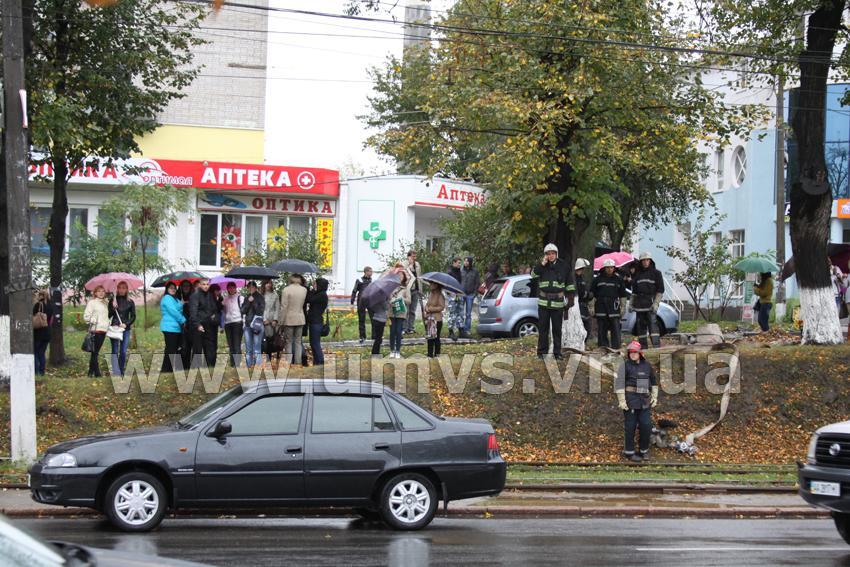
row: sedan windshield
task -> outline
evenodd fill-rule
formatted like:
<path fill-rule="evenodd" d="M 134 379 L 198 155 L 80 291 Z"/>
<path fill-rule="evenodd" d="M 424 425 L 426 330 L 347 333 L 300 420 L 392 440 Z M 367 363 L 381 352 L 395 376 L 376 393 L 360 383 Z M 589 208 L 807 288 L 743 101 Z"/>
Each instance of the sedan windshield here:
<path fill-rule="evenodd" d="M 242 394 L 243 390 L 241 385 L 237 385 L 230 389 L 213 398 L 188 415 L 178 421 L 178 425 L 185 427 L 192 427 L 204 421 L 210 416 L 216 413 Z"/>

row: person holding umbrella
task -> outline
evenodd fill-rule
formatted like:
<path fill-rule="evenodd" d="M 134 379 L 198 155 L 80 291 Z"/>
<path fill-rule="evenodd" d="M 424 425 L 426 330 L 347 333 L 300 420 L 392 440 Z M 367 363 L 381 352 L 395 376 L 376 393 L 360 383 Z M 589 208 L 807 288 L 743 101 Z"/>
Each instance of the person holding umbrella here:
<path fill-rule="evenodd" d="M 186 324 L 183 332 L 181 350 L 182 365 L 184 369 L 188 369 L 191 365 L 194 346 L 194 340 L 195 330 L 189 322 L 190 320 L 189 303 L 194 290 L 193 280 L 185 279 L 180 282 L 176 297 L 180 300 L 184 318 Z"/>
<path fill-rule="evenodd" d="M 627 292 L 623 280 L 616 272 L 615 260 L 608 258 L 602 262 L 602 271 L 593 279 L 590 289 L 593 305 L 590 310 L 597 320 L 598 335 L 597 346 L 619 349 L 621 345 L 620 322 L 625 309 L 625 299 Z"/>
<path fill-rule="evenodd" d="M 283 327 L 284 345 L 283 353 L 289 362 L 300 363 L 302 359 L 302 330 L 306 322 L 305 307 L 307 288 L 302 284 L 304 280 L 300 274 L 291 274 L 289 280 L 289 284 L 282 290 L 280 302 L 280 310 L 277 318 L 279 323 Z"/>
<path fill-rule="evenodd" d="M 665 290 L 662 273 L 657 269 L 649 251 L 640 254 L 639 263 L 632 277 L 632 289 L 631 308 L 635 313 L 636 317 L 634 329 L 634 333 L 638 338 L 643 349 L 648 348 L 647 334 L 648 332 L 653 349 L 660 347 L 660 337 L 656 315 Z"/>
<path fill-rule="evenodd" d="M 464 293 L 462 289 L 461 292 L 452 294 L 449 299 L 447 316 L 448 334 L 450 340 L 456 341 L 460 332 L 463 328 Z M 452 259 L 451 264 L 448 270 L 448 275 L 458 282 L 461 282 L 462 275 L 461 270 L 461 258 L 456 256 Z"/>
<path fill-rule="evenodd" d="M 446 306 L 446 301 L 442 291 L 442 287 L 436 283 L 431 283 L 429 295 L 424 307 L 426 321 L 425 322 L 428 358 L 439 357 L 441 348 L 440 338 L 443 322 L 443 312 Z"/>
<path fill-rule="evenodd" d="M 409 272 L 400 263 L 395 266 L 400 269 L 399 274 L 401 279 L 400 286 L 394 290 L 389 300 L 390 320 L 390 342 L 391 358 L 401 358 L 400 352 L 404 330 L 408 317 L 408 312 L 411 307 L 411 300 Z"/>
<path fill-rule="evenodd" d="M 757 320 L 760 327 L 763 332 L 769 331 L 769 318 L 772 307 L 773 286 L 772 275 L 769 271 L 760 274 L 759 279 L 753 288 L 758 298 L 755 307 L 757 314 Z"/>
<path fill-rule="evenodd" d="M 123 329 L 123 334 L 120 339 L 110 338 L 111 344 L 111 367 L 113 375 L 124 375 L 127 352 L 131 334 L 131 328 L 136 319 L 135 302 L 128 297 L 129 290 L 127 282 L 122 281 L 117 284 L 115 297 L 109 304 L 109 313 L 112 326 Z"/>
<path fill-rule="evenodd" d="M 181 301 L 177 297 L 177 285 L 172 281 L 168 281 L 165 287 L 165 294 L 160 303 L 161 315 L 160 328 L 164 338 L 165 352 L 160 372 L 166 372 L 170 373 L 174 371 L 174 365 L 179 364 L 182 370 L 184 368 L 182 359 L 179 357 L 183 340 L 183 328 L 186 322 Z"/>

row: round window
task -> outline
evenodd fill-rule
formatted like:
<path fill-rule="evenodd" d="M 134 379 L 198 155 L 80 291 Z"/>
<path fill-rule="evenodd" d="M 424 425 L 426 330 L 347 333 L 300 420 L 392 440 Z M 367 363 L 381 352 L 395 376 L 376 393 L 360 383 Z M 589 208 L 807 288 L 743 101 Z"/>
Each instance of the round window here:
<path fill-rule="evenodd" d="M 747 176 L 747 157 L 746 152 L 743 146 L 739 146 L 734 152 L 733 157 L 733 161 L 735 185 L 738 186 L 742 185 Z"/>

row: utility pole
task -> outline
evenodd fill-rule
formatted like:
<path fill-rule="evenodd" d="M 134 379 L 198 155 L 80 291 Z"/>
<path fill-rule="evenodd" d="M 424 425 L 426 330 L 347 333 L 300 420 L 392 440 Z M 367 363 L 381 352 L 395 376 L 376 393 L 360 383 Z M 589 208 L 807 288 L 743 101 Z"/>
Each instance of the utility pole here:
<path fill-rule="evenodd" d="M 1 291 L 9 298 L 11 372 L 10 381 L 11 429 L 11 456 L 14 461 L 33 462 L 37 455 L 36 432 L 34 363 L 32 325 L 32 285 L 29 198 L 27 167 L 28 153 L 26 99 L 24 67 L 23 12 L 21 0 L 2 0 L 2 29 L 4 120 L 3 143 L 5 172 L 6 218 L 9 274 L 7 288 Z"/>
<path fill-rule="evenodd" d="M 780 74 L 777 78 L 776 109 L 775 181 L 776 221 L 776 260 L 780 275 L 785 262 L 785 138 L 784 115 L 784 76 Z M 784 319 L 786 309 L 784 284 L 778 283 L 776 291 L 776 311 L 775 316 L 777 321 Z"/>

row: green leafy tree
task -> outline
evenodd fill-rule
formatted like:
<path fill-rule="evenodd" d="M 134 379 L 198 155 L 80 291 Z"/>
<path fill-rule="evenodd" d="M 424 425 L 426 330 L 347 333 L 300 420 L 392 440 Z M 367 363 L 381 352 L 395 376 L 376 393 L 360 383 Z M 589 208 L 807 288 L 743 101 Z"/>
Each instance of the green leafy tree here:
<path fill-rule="evenodd" d="M 127 253 L 139 259 L 138 271 L 134 272 L 143 278 L 143 292 L 144 325 L 147 326 L 147 273 L 152 269 L 158 269 L 161 265 L 157 253 L 153 256 L 157 261 L 156 266 L 151 265 L 149 252 L 178 220 L 178 215 L 192 210 L 191 190 L 169 186 L 151 186 L 131 185 L 124 188 L 121 194 L 108 200 L 101 209 L 100 215 L 121 223 L 126 219 L 125 229 Z M 124 265 L 113 261 L 111 271 L 128 271 L 124 269 L 117 269 Z"/>
<path fill-rule="evenodd" d="M 157 126 L 156 117 L 196 76 L 197 70 L 192 64 L 192 49 L 203 42 L 195 34 L 205 10 L 202 4 L 187 2 L 165 3 L 155 0 L 123 0 L 95 10 L 76 0 L 34 0 L 31 22 L 30 49 L 26 64 L 32 144 L 38 150 L 34 161 L 51 164 L 53 172 L 53 206 L 47 238 L 50 246 L 50 286 L 58 291 L 63 280 L 67 203 L 67 183 L 71 171 L 86 167 L 93 155 L 106 160 L 123 158 L 138 150 L 137 137 L 154 130 Z M 50 363 L 61 364 L 65 360 L 61 316 L 51 330 Z"/>
<path fill-rule="evenodd" d="M 703 310 L 703 304 L 709 290 L 713 285 L 722 295 L 731 296 L 734 277 L 732 267 L 733 261 L 729 247 L 730 241 L 725 238 L 716 239 L 715 234 L 724 217 L 700 207 L 695 221 L 684 235 L 684 246 L 670 245 L 661 248 L 674 262 L 678 262 L 683 267 L 669 274 L 675 282 L 683 286 L 693 303 L 696 315 L 709 321 L 709 312 Z"/>
<path fill-rule="evenodd" d="M 441 173 L 474 180 L 489 189 L 488 200 L 503 216 L 496 230 L 508 230 L 518 245 L 557 243 L 563 257 L 573 258 L 585 232 L 595 224 L 626 227 L 623 205 L 630 196 L 642 203 L 640 191 L 654 190 L 660 195 L 646 216 L 670 204 L 663 194 L 678 190 L 693 195 L 701 195 L 703 158 L 697 148 L 699 138 L 710 135 L 724 141 L 733 133 L 746 134 L 758 114 L 753 106 L 724 106 L 719 94 L 703 86 L 699 75 L 682 71 L 695 62 L 676 50 L 690 23 L 665 2 L 638 0 L 604 0 L 583 5 L 581 9 L 556 0 L 533 0 L 507 3 L 500 0 L 459 0 L 436 25 L 436 47 L 409 51 L 403 61 L 392 59 L 374 72 L 375 86 L 365 124 L 377 130 L 367 143 L 380 153 L 393 158 L 400 169 L 425 174 Z M 661 49 L 638 49 L 620 42 L 652 43 Z"/>
<path fill-rule="evenodd" d="M 68 253 L 63 272 L 63 284 L 70 293 L 71 302 L 78 303 L 85 299 L 87 292 L 84 287 L 85 283 L 95 276 L 106 272 L 121 271 L 140 276 L 145 271 L 143 266 L 150 270 L 165 270 L 169 267 L 162 257 L 156 256 L 144 263 L 137 247 L 128 246 L 131 236 L 123 220 L 106 214 L 100 214 L 98 220 L 98 235 L 93 235 L 88 233 L 85 227 L 79 226 L 80 236 L 74 247 Z"/>
<path fill-rule="evenodd" d="M 826 90 L 828 80 L 846 78 L 850 69 L 850 44 L 847 40 L 848 4 L 846 0 L 794 0 L 786 1 L 717 0 L 701 3 L 701 21 L 705 22 L 716 47 L 750 55 L 743 61 L 754 85 L 773 86 L 779 76 L 798 86 L 791 94 L 789 105 L 791 139 L 788 178 L 790 209 L 790 232 L 803 319 L 803 342 L 813 344 L 840 344 L 843 339 L 831 286 L 827 257 L 833 191 L 840 191 L 841 187 L 832 187 L 825 149 L 826 107 Z M 850 96 L 845 92 L 844 103 L 850 102 Z"/>

